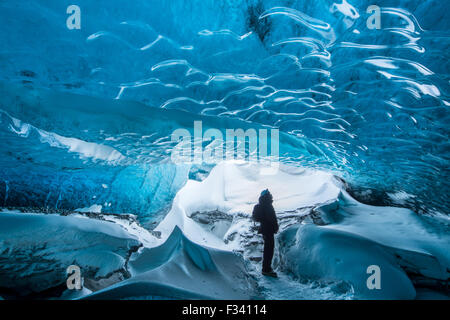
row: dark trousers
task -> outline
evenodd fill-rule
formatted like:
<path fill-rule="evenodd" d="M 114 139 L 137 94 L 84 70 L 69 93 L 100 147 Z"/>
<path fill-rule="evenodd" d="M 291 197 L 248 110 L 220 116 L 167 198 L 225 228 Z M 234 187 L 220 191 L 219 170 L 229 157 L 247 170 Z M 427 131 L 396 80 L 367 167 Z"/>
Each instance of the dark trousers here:
<path fill-rule="evenodd" d="M 274 234 L 270 233 L 271 234 L 263 234 L 264 243 L 263 262 L 262 270 L 263 272 L 267 272 L 272 271 L 272 269 L 271 265 L 274 252 Z"/>

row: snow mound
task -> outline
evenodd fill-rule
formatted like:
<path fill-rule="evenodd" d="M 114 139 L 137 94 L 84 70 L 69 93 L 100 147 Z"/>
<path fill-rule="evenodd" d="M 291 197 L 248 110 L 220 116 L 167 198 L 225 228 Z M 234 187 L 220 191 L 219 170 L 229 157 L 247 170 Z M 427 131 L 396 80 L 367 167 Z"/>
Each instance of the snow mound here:
<path fill-rule="evenodd" d="M 326 225 L 320 226 L 310 223 L 295 226 L 284 231 L 280 236 L 280 257 L 284 269 L 299 277 L 327 280 L 343 280 L 351 284 L 357 298 L 372 299 L 415 299 L 417 294 L 413 285 L 422 280 L 447 281 L 450 277 L 450 255 L 448 251 L 449 237 L 449 224 L 420 216 L 407 209 L 387 207 L 374 207 L 359 203 L 342 191 L 336 201 L 322 206 L 317 209 Z M 368 273 L 367 268 L 373 265 L 380 267 L 381 289 L 370 289 L 367 285 L 367 280 L 372 273 Z"/>
<path fill-rule="evenodd" d="M 131 253 L 139 248 L 141 244 L 137 237 L 127 232 L 119 225 L 115 223 L 86 218 L 81 216 L 66 216 L 10 212 L 0 212 L 0 288 L 9 289 L 20 295 L 38 294 L 46 290 L 60 286 L 64 287 L 67 279 L 66 271 L 68 266 L 73 265 L 80 266 L 84 279 L 95 281 L 109 278 L 115 273 L 119 280 L 126 276 L 126 262 Z"/>
<path fill-rule="evenodd" d="M 255 285 L 245 268 L 245 263 L 240 255 L 230 252 L 204 247 L 194 243 L 185 237 L 179 228 L 175 227 L 172 233 L 162 245 L 154 248 L 144 248 L 129 260 L 129 270 L 133 276 L 129 279 L 110 287 L 87 296 L 84 299 L 131 299 L 135 298 L 180 299 L 249 299 L 256 296 Z"/>

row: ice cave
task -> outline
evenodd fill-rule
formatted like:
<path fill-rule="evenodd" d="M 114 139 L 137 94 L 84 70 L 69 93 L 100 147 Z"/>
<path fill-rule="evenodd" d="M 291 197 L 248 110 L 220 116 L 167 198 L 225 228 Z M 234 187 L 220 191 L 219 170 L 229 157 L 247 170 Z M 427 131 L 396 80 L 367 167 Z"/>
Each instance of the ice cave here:
<path fill-rule="evenodd" d="M 450 142 L 450 19 L 446 16 L 450 2 L 436 0 L 370 0 L 22 0 L 4 0 L 0 2 L 0 250 L 0 299 L 241 299 L 300 300 L 349 299 L 449 299 L 450 259 Z M 251 212 L 262 190 L 270 189 L 279 226 L 272 265 L 278 276 L 277 280 L 261 275 L 262 242 Z M 81 288 L 69 289 L 67 267 L 75 265 L 82 271 Z M 369 285 L 372 270 L 380 272 L 377 285 Z M 175 151 L 188 156 L 174 159 Z"/>

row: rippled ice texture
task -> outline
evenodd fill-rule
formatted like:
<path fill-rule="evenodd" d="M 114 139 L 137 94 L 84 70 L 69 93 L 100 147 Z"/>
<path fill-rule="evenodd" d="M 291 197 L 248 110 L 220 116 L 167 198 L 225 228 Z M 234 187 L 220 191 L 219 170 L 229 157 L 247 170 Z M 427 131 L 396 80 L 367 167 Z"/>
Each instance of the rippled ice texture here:
<path fill-rule="evenodd" d="M 281 143 L 282 160 L 293 164 L 324 168 L 343 177 L 356 187 L 366 187 L 387 192 L 403 204 L 413 201 L 417 208 L 448 213 L 449 169 L 449 68 L 450 20 L 446 15 L 450 7 L 449 2 L 436 0 L 376 1 L 381 8 L 381 29 L 368 30 L 366 9 L 374 2 L 363 0 L 265 1 L 257 0 L 121 1 L 117 0 L 37 1 L 0 1 L 0 29 L 0 79 L 8 83 L 24 83 L 60 91 L 105 98 L 96 104 L 86 98 L 93 107 L 75 113 L 67 112 L 66 102 L 74 96 L 51 98 L 37 91 L 28 97 L 2 86 L 0 133 L 3 142 L 0 148 L 0 204 L 6 205 L 87 206 L 98 203 L 112 211 L 155 212 L 167 206 L 173 196 L 186 180 L 188 168 L 166 164 L 161 167 L 146 167 L 147 158 L 163 161 L 169 156 L 164 150 L 171 131 L 154 123 L 146 125 L 152 116 L 138 108 L 119 105 L 124 114 L 111 113 L 108 117 L 109 104 L 113 99 L 139 101 L 151 108 L 183 110 L 195 115 L 211 116 L 212 126 L 226 126 L 224 119 L 242 120 L 253 125 L 276 126 L 280 131 L 321 151 L 304 153 Z M 71 4 L 80 5 L 82 21 L 81 30 L 67 30 L 66 25 L 66 7 Z M 156 115 L 169 119 L 170 127 L 190 126 L 179 122 L 182 115 L 162 112 Z M 26 103 L 36 106 L 47 105 L 45 111 L 26 114 Z M 69 162 L 67 152 L 74 155 Z M 133 161 L 119 162 L 125 158 Z"/>

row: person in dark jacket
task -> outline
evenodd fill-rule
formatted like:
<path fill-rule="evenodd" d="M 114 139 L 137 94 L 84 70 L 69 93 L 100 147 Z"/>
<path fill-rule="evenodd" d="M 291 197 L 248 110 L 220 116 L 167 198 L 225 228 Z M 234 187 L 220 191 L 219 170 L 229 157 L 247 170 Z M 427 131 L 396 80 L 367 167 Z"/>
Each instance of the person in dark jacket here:
<path fill-rule="evenodd" d="M 277 274 L 273 270 L 271 265 L 274 251 L 274 234 L 277 233 L 279 228 L 274 208 L 272 204 L 274 199 L 268 189 L 261 192 L 259 199 L 259 203 L 254 207 L 252 216 L 255 221 L 260 222 L 259 233 L 263 234 L 264 244 L 263 260 L 262 269 L 262 274 L 268 276 L 277 277 Z"/>

